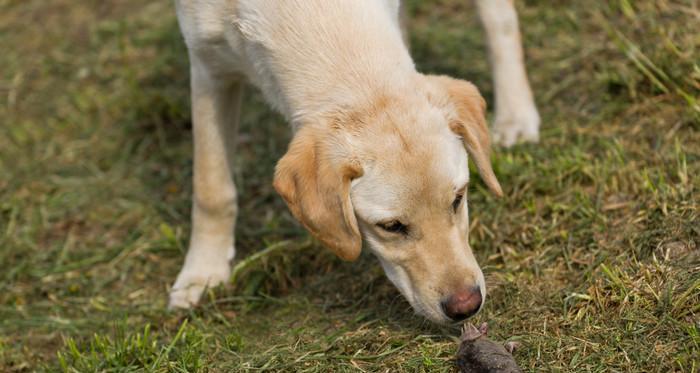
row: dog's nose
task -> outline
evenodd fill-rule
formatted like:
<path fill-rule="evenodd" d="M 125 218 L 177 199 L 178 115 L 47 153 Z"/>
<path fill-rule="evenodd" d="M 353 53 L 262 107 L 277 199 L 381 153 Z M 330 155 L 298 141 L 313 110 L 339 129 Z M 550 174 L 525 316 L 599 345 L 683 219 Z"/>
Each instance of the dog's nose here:
<path fill-rule="evenodd" d="M 448 317 L 454 321 L 462 321 L 472 316 L 478 312 L 482 303 L 482 295 L 479 287 L 475 287 L 473 288 L 460 290 L 451 295 L 448 299 L 442 302 L 442 306 L 443 310 Z"/>

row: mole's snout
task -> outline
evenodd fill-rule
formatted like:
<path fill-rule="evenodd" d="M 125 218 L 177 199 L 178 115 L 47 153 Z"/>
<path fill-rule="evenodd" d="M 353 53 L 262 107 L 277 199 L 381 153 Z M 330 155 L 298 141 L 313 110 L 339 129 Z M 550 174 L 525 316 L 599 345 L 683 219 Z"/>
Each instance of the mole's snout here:
<path fill-rule="evenodd" d="M 479 310 L 481 306 L 483 298 L 479 287 L 475 287 L 468 289 L 463 289 L 456 292 L 444 301 L 441 304 L 443 310 L 448 317 L 454 321 L 462 321 L 476 314 Z"/>

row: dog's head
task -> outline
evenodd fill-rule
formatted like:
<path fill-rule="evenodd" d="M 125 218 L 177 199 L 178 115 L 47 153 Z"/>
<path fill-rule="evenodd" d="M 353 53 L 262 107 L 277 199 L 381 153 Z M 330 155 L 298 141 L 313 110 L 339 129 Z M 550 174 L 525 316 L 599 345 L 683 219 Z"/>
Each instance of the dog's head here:
<path fill-rule="evenodd" d="M 485 104 L 477 89 L 471 83 L 445 77 L 418 75 L 413 92 L 400 96 L 380 96 L 367 106 L 334 114 L 315 123 L 305 123 L 296 133 L 287 153 L 277 164 L 274 184 L 296 218 L 325 245 L 346 261 L 359 257 L 363 238 L 380 261 L 387 275 L 417 312 L 436 322 L 460 321 L 478 312 L 485 298 L 484 277 L 468 243 L 469 218 L 466 200 L 469 177 L 467 154 L 472 157 L 485 183 L 495 195 L 502 193 L 489 161 L 490 144 L 484 116 Z"/>

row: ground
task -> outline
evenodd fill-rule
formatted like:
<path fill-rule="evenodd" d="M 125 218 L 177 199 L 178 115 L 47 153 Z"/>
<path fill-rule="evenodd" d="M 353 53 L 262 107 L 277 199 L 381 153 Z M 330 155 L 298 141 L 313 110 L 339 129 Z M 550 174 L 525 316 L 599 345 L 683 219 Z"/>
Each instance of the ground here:
<path fill-rule="evenodd" d="M 167 292 L 183 260 L 189 230 L 191 147 L 187 59 L 170 0 L 0 0 L 0 309 L 0 371 L 308 371 L 453 371 L 458 328 L 435 326 L 417 316 L 386 279 L 374 258 L 366 254 L 354 263 L 343 263 L 314 242 L 292 218 L 270 184 L 274 165 L 285 149 L 290 133 L 283 119 L 271 111 L 252 88 L 245 100 L 237 170 L 241 209 L 237 233 L 237 270 L 230 286 L 210 291 L 201 307 L 189 312 L 166 312 Z M 474 175 L 469 197 L 472 224 L 470 240 L 487 277 L 489 297 L 476 322 L 489 321 L 492 339 L 522 342 L 514 356 L 525 371 L 700 372 L 700 80 L 700 8 L 695 0 L 541 1 L 518 1 L 531 81 L 543 120 L 540 143 L 495 150 L 494 165 L 507 197 L 493 199 Z M 486 97 L 493 97 L 484 40 L 471 1 L 410 1 L 412 51 L 420 70 L 473 80 Z"/>

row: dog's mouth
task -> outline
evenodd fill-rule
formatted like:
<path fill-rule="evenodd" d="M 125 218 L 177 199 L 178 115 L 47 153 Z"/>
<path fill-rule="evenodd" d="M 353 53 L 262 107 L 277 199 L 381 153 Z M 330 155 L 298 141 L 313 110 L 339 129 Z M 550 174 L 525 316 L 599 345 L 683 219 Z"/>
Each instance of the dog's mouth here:
<path fill-rule="evenodd" d="M 413 309 L 415 313 L 433 322 L 440 324 L 448 324 L 462 321 L 472 317 L 478 313 L 483 307 L 483 290 L 477 286 L 468 288 L 480 295 L 474 299 L 468 294 L 456 297 L 450 303 L 450 297 L 444 297 L 438 294 L 423 294 L 410 280 L 407 271 L 400 266 L 387 263 L 385 260 L 379 259 L 387 277 L 394 285 L 409 303 Z M 459 293 L 458 291 L 450 294 Z"/>

